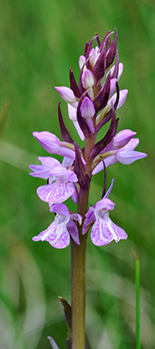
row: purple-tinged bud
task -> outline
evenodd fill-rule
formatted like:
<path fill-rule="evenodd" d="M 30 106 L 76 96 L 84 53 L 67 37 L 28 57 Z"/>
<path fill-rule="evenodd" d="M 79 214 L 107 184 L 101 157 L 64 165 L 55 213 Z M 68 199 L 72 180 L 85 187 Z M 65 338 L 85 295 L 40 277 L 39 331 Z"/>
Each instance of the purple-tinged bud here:
<path fill-rule="evenodd" d="M 94 85 L 95 82 L 94 77 L 92 73 L 89 69 L 87 69 L 83 71 L 82 78 L 82 84 L 83 86 L 86 90 L 90 88 Z"/>
<path fill-rule="evenodd" d="M 93 40 L 97 38 L 97 35 L 95 35 L 90 41 L 88 45 L 87 54 L 86 58 L 88 58 L 92 49 L 91 50 Z"/>
<path fill-rule="evenodd" d="M 84 119 L 81 114 L 81 109 L 80 111 L 82 101 L 80 101 L 78 105 L 77 112 L 77 119 L 80 127 L 83 133 L 86 138 L 91 136 L 91 132 L 89 128 L 89 127 Z"/>
<path fill-rule="evenodd" d="M 93 68 L 100 54 L 100 51 L 98 47 L 97 46 L 91 50 L 89 56 L 89 60 L 91 68 Z"/>
<path fill-rule="evenodd" d="M 82 69 L 86 61 L 86 60 L 85 56 L 81 55 L 79 58 L 79 65 L 80 71 Z"/>
<path fill-rule="evenodd" d="M 128 92 L 128 90 L 126 89 L 122 90 L 120 90 L 119 93 L 119 100 L 117 106 L 116 110 L 117 109 L 119 109 L 125 102 Z M 117 97 L 117 93 L 116 93 L 109 99 L 108 104 L 109 105 L 115 105 L 115 104 Z"/>
<path fill-rule="evenodd" d="M 105 55 L 106 51 L 106 47 L 104 46 L 100 54 L 99 54 L 97 59 L 93 68 L 93 73 L 95 77 L 97 83 L 102 79 L 105 73 L 106 62 Z"/>
<path fill-rule="evenodd" d="M 110 98 L 113 94 L 116 88 L 116 84 L 117 80 L 116 78 L 112 78 L 110 81 L 110 88 L 109 97 L 107 98 Z"/>
<path fill-rule="evenodd" d="M 63 99 L 68 103 L 70 103 L 72 106 L 77 107 L 78 101 L 77 103 L 76 97 L 71 89 L 67 87 L 63 86 L 59 87 L 55 87 L 55 88 L 62 98 Z"/>
<path fill-rule="evenodd" d="M 91 132 L 93 133 L 95 132 L 93 120 L 92 119 L 95 113 L 95 110 L 93 102 L 87 97 L 85 97 L 82 102 L 81 104 L 80 111 L 83 118 L 86 119 L 88 125 Z"/>
<path fill-rule="evenodd" d="M 116 34 L 113 41 L 111 46 L 107 52 L 106 53 L 106 69 L 111 65 L 115 57 L 117 50 L 117 40 L 118 34 L 117 36 L 117 31 L 116 29 Z"/>

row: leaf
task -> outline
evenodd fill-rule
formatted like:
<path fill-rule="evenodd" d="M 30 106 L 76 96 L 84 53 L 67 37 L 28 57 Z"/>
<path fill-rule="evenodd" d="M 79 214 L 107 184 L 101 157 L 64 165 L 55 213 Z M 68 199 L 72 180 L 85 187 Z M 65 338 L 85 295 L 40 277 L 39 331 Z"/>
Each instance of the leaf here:
<path fill-rule="evenodd" d="M 58 297 L 62 304 L 65 316 L 65 320 L 68 328 L 71 332 L 72 330 L 72 320 L 71 318 L 72 314 L 72 310 L 70 304 L 62 297 Z"/>

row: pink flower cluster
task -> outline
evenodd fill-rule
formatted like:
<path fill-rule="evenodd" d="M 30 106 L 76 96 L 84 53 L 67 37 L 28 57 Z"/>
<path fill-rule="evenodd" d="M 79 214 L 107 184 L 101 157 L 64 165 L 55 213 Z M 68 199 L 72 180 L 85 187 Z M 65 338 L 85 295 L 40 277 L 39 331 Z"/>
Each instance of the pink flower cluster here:
<path fill-rule="evenodd" d="M 48 203 L 50 211 L 55 213 L 55 218 L 53 223 L 44 231 L 32 239 L 35 241 L 47 241 L 54 247 L 59 248 L 63 248 L 69 245 L 71 237 L 78 244 L 80 244 L 78 225 L 83 223 L 82 230 L 82 234 L 86 234 L 91 226 L 91 239 L 94 244 L 100 246 L 108 244 L 113 240 L 117 242 L 121 239 L 126 239 L 127 235 L 124 230 L 113 223 L 109 217 L 109 210 L 113 210 L 115 205 L 108 197 L 112 188 L 113 180 L 107 193 L 104 192 L 101 199 L 94 205 L 90 206 L 84 218 L 78 213 L 70 213 L 64 202 L 71 197 L 74 202 L 78 203 L 81 187 L 84 191 L 91 180 L 91 177 L 100 171 L 106 172 L 106 168 L 118 162 L 125 164 L 130 164 L 139 159 L 143 158 L 147 155 L 135 150 L 140 140 L 134 137 L 136 133 L 128 129 L 123 130 L 116 133 L 119 119 L 116 119 L 116 112 L 124 103 L 126 99 L 128 91 L 125 89 L 120 91 L 118 83 L 123 71 L 123 64 L 119 62 L 117 46 L 117 30 L 112 42 L 111 40 L 112 32 L 108 31 L 103 40 L 100 41 L 98 34 L 86 43 L 84 55 L 80 56 L 79 60 L 80 76 L 78 85 L 76 81 L 72 69 L 70 69 L 70 88 L 63 86 L 55 88 L 63 100 L 67 103 L 69 118 L 73 123 L 81 140 L 85 142 L 82 149 L 75 143 L 64 123 L 59 102 L 58 111 L 59 121 L 63 142 L 55 135 L 46 131 L 33 133 L 34 136 L 48 153 L 63 156 L 62 164 L 57 160 L 51 157 L 39 157 L 40 165 L 30 165 L 31 172 L 30 175 L 47 180 L 47 184 L 42 185 L 37 189 L 37 193 L 40 199 Z M 109 122 L 110 124 L 108 130 L 100 141 L 96 142 L 97 133 Z M 87 148 L 88 140 L 92 143 L 89 153 Z M 97 46 L 92 48 L 93 43 L 96 38 Z"/>

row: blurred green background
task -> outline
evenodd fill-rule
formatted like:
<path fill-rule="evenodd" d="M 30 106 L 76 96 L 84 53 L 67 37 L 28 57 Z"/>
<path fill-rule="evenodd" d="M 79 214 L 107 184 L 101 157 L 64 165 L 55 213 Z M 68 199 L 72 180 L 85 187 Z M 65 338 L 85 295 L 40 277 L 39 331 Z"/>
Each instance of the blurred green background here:
<path fill-rule="evenodd" d="M 118 45 L 120 61 L 124 63 L 124 72 L 119 84 L 120 88 L 128 88 L 129 92 L 126 104 L 116 113 L 120 118 L 119 129 L 128 128 L 136 132 L 141 141 L 138 150 L 146 152 L 148 157 L 129 166 L 117 164 L 107 169 L 108 186 L 114 176 L 115 182 L 110 198 L 117 204 L 110 217 L 127 231 L 129 237 L 127 241 L 123 241 L 118 244 L 112 243 L 106 247 L 94 247 L 89 239 L 87 253 L 87 336 L 89 349 L 126 349 L 135 348 L 135 262 L 132 251 L 136 252 L 140 259 L 141 279 L 141 332 L 142 348 L 155 349 L 155 258 L 154 203 L 155 190 L 154 183 L 154 145 L 155 131 L 154 112 L 155 54 L 155 8 L 152 0 L 110 0 L 106 1 L 78 0 L 45 0 L 19 1 L 0 0 L 0 129 L 1 133 L 0 152 L 0 230 L 1 234 L 0 255 L 0 349 L 32 349 L 51 348 L 46 336 L 53 336 L 62 349 L 66 347 L 65 340 L 67 332 L 62 309 L 57 296 L 62 296 L 70 302 L 70 247 L 63 250 L 56 250 L 47 243 L 32 243 L 32 237 L 48 226 L 53 218 L 48 209 L 48 205 L 40 201 L 36 194 L 36 187 L 43 184 L 42 180 L 33 178 L 28 175 L 28 164 L 37 163 L 37 156 L 47 154 L 32 136 L 33 131 L 49 130 L 61 138 L 57 116 L 57 106 L 60 99 L 53 86 L 69 85 L 68 71 L 71 64 L 77 79 L 79 75 L 78 59 L 84 50 L 85 43 L 97 32 L 102 39 L 108 30 L 118 29 Z M 94 177 L 90 198 L 92 204 L 101 197 L 103 175 L 99 174 Z M 68 127 L 78 142 L 78 136 L 68 119 L 66 105 L 62 102 L 63 115 Z"/>

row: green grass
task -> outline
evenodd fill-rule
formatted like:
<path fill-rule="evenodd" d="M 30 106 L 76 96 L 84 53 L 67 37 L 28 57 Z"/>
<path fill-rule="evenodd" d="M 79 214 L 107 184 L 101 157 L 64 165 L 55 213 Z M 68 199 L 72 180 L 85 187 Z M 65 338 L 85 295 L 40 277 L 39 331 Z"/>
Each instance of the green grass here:
<path fill-rule="evenodd" d="M 35 192 L 37 187 L 42 184 L 42 180 L 31 178 L 28 174 L 28 164 L 36 162 L 38 156 L 46 153 L 32 136 L 33 131 L 48 130 L 60 137 L 57 115 L 58 95 L 54 89 L 55 85 L 69 85 L 68 71 L 71 64 L 78 79 L 78 59 L 86 43 L 97 31 L 102 38 L 108 29 L 113 30 L 117 27 L 119 36 L 118 43 L 120 61 L 124 63 L 124 72 L 119 84 L 121 89 L 128 88 L 129 92 L 126 104 L 116 113 L 120 118 L 119 129 L 129 128 L 136 132 L 141 141 L 138 150 L 148 153 L 147 158 L 129 166 L 117 164 L 107 170 L 108 183 L 115 177 L 113 190 L 110 198 L 117 204 L 111 218 L 126 230 L 129 237 L 127 241 L 123 241 L 118 244 L 113 243 L 103 248 L 96 248 L 89 240 L 87 254 L 87 334 L 89 349 L 97 348 L 132 349 L 136 347 L 135 265 L 132 254 L 133 249 L 141 261 L 140 303 L 141 307 L 141 348 L 154 349 L 155 345 L 154 331 L 155 317 L 155 285 L 154 270 L 155 266 L 154 247 L 155 242 L 154 223 L 155 219 L 154 210 L 154 136 L 155 132 L 154 113 L 154 98 L 155 70 L 154 66 L 155 46 L 155 10 L 153 2 L 147 0 L 71 1 L 53 0 L 37 1 L 1 0 L 0 9 L 0 130 L 1 134 L 0 153 L 0 177 L 1 181 L 0 200 L 0 229 L 1 233 L 0 256 L 0 300 L 1 304 L 0 321 L 1 332 L 0 347 L 4 349 L 48 349 L 50 345 L 47 336 L 54 337 L 61 349 L 65 348 L 65 341 L 67 331 L 62 310 L 57 296 L 61 296 L 70 301 L 70 248 L 60 251 L 54 249 L 46 243 L 33 243 L 32 237 L 48 226 L 52 219 L 46 204 L 40 201 Z M 94 177 L 90 198 L 91 204 L 100 198 L 104 176 L 100 173 Z M 78 142 L 78 137 L 68 118 L 65 103 L 62 102 L 63 115 L 68 128 Z M 7 103 L 6 114 L 4 108 Z"/>

